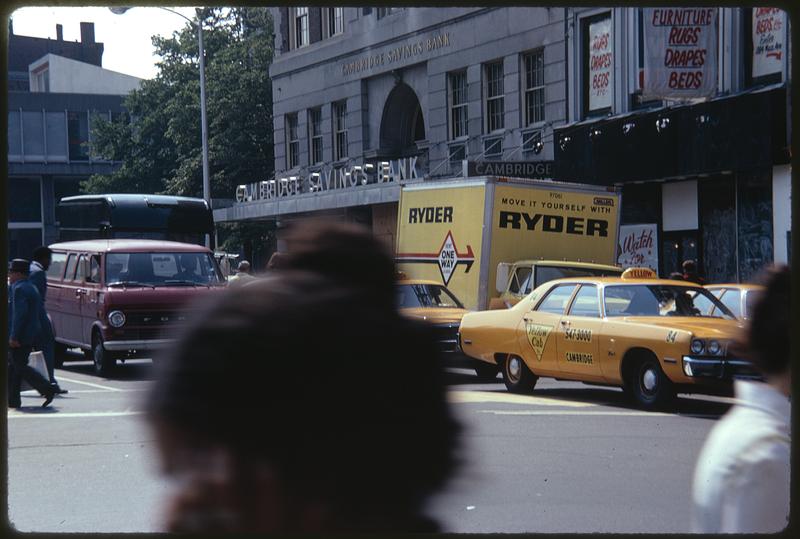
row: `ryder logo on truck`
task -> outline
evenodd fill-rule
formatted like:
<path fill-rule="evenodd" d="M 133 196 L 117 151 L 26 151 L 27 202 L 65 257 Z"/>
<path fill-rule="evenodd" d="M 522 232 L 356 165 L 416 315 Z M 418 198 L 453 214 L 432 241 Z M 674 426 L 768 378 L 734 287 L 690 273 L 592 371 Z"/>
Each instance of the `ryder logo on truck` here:
<path fill-rule="evenodd" d="M 507 211 L 499 211 L 499 228 L 524 229 L 531 231 L 539 230 L 545 232 L 564 233 L 578 235 L 607 237 L 609 224 L 607 220 L 578 217 L 566 217 L 559 215 L 554 215 L 537 213 L 531 214 L 525 212 Z"/>
<path fill-rule="evenodd" d="M 458 264 L 462 264 L 466 266 L 465 273 L 468 273 L 475 260 L 471 245 L 467 245 L 467 251 L 459 253 L 457 248 L 451 231 L 448 231 L 444 241 L 438 252 L 434 253 L 398 253 L 395 260 L 399 263 L 434 263 L 438 265 L 444 285 L 447 286 Z"/>

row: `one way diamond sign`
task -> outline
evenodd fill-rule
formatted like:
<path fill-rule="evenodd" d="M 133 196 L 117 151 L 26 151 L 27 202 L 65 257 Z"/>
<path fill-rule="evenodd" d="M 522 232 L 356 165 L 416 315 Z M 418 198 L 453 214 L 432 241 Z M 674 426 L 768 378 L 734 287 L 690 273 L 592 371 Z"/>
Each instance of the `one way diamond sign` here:
<path fill-rule="evenodd" d="M 451 231 L 448 231 L 441 247 L 437 253 L 398 253 L 396 257 L 396 262 L 407 263 L 436 263 L 440 271 L 443 283 L 447 286 L 459 263 L 465 265 L 465 273 L 468 273 L 475 259 L 471 246 L 467 244 L 467 251 L 463 253 L 459 253 Z"/>

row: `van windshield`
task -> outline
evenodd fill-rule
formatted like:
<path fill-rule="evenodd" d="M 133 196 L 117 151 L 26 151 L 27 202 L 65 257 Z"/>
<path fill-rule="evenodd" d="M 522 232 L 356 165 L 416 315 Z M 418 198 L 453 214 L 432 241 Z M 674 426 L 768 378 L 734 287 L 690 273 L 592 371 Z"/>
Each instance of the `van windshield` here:
<path fill-rule="evenodd" d="M 176 252 L 138 253 L 109 253 L 106 257 L 105 275 L 107 286 L 120 285 L 163 287 L 172 286 L 223 285 L 224 281 L 211 254 L 200 252 Z"/>

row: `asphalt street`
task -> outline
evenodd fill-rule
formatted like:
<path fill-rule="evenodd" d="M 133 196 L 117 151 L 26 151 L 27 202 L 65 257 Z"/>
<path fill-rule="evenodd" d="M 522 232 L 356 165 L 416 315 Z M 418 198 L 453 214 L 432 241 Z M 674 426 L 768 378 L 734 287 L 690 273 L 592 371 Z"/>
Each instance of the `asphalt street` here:
<path fill-rule="evenodd" d="M 465 428 L 462 452 L 463 466 L 446 491 L 435 499 L 428 510 L 448 532 L 689 532 L 690 484 L 696 457 L 711 426 L 728 407 L 731 399 L 681 396 L 674 413 L 645 413 L 629 405 L 620 390 L 592 387 L 576 383 L 541 380 L 532 396 L 508 394 L 499 377 L 495 383 L 479 383 L 469 370 L 448 370 L 449 400 Z M 87 362 L 68 363 L 56 375 L 70 394 L 58 397 L 49 409 L 40 409 L 41 398 L 31 392 L 23 393 L 23 409 L 8 412 L 9 446 L 9 518 L 17 530 L 43 532 L 148 532 L 161 530 L 161 510 L 171 485 L 158 475 L 153 439 L 142 420 L 143 401 L 153 373 L 148 360 L 125 364 L 112 380 L 96 377 Z"/>

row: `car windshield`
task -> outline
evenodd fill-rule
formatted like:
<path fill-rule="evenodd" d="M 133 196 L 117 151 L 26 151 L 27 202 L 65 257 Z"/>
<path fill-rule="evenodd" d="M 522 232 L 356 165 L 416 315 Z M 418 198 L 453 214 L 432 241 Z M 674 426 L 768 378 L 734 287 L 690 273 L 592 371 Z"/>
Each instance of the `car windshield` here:
<path fill-rule="evenodd" d="M 443 286 L 431 284 L 405 284 L 396 286 L 396 292 L 397 304 L 399 308 L 431 307 L 450 308 L 463 308 L 461 302 L 448 290 Z"/>
<path fill-rule="evenodd" d="M 172 252 L 140 253 L 109 253 L 106 257 L 106 282 L 109 286 L 117 284 L 121 285 L 162 287 L 169 286 L 197 286 L 220 285 L 224 283 L 215 261 L 210 254 L 201 252 L 186 252 L 178 253 Z"/>
<path fill-rule="evenodd" d="M 666 285 L 615 285 L 605 287 L 604 292 L 606 316 L 612 317 L 619 316 L 677 316 L 721 318 L 734 320 L 735 316 L 714 296 L 707 290 L 701 287 Z M 716 307 L 712 314 L 708 314 L 712 305 Z"/>

